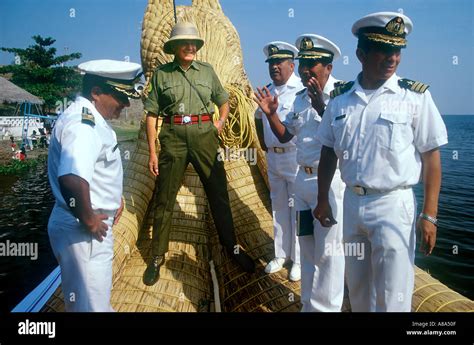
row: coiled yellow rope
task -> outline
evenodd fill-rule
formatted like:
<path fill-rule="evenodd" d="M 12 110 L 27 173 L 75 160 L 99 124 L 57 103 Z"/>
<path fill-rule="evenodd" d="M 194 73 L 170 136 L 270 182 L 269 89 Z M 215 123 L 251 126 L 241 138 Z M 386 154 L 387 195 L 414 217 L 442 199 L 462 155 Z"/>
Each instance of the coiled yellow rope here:
<path fill-rule="evenodd" d="M 253 115 L 255 110 L 255 106 L 253 101 L 244 91 L 240 85 L 226 85 L 225 88 L 229 94 L 229 100 L 230 112 L 223 130 L 220 135 L 221 142 L 224 147 L 231 148 L 235 150 L 244 150 L 251 146 L 253 139 L 253 134 L 252 130 L 253 122 Z M 218 120 L 219 116 L 217 106 L 214 115 L 214 120 Z"/>

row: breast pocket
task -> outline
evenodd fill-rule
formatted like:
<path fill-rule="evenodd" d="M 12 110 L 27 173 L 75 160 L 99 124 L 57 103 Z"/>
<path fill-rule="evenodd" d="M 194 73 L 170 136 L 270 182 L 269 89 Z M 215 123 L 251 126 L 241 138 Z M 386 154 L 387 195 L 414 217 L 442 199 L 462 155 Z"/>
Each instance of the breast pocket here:
<path fill-rule="evenodd" d="M 413 132 L 411 127 L 411 123 L 409 115 L 402 113 L 381 113 L 379 118 L 376 123 L 376 130 L 377 142 L 379 146 L 387 150 L 398 152 L 402 151 L 408 147 L 413 141 Z"/>
<path fill-rule="evenodd" d="M 346 114 L 336 117 L 332 120 L 331 125 L 333 132 L 335 141 L 334 142 L 334 149 L 337 151 L 342 151 L 347 150 L 350 140 L 350 124 L 348 121 L 348 116 Z"/>
<path fill-rule="evenodd" d="M 203 101 L 207 104 L 211 98 L 212 93 L 212 89 L 210 84 L 208 81 L 202 80 L 196 80 L 195 83 L 196 88 L 198 91 Z M 201 100 L 198 101 L 201 102 Z"/>
<path fill-rule="evenodd" d="M 183 97 L 184 92 L 184 88 L 183 85 L 176 82 L 166 82 L 163 84 L 162 91 L 161 95 L 162 93 L 163 100 L 167 103 L 172 103 L 179 102 Z"/>

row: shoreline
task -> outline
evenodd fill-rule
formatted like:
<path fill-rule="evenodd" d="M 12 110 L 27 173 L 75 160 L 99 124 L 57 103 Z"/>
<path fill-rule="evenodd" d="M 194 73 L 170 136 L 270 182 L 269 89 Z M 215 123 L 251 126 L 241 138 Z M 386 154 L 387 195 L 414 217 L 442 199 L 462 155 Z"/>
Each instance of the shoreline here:
<path fill-rule="evenodd" d="M 0 176 L 18 176 L 29 170 L 29 168 L 33 167 L 41 160 L 48 156 L 48 148 L 36 148 L 30 151 L 26 151 L 27 158 L 21 163 L 11 157 L 16 153 L 11 150 L 11 145 L 10 140 L 0 140 Z M 117 135 L 117 141 L 120 143 L 127 143 L 126 145 L 134 144 L 138 138 L 139 127 L 126 124 L 126 125 L 114 123 L 110 123 Z M 21 145 L 21 141 L 14 141 L 17 145 L 16 150 L 18 150 Z"/>

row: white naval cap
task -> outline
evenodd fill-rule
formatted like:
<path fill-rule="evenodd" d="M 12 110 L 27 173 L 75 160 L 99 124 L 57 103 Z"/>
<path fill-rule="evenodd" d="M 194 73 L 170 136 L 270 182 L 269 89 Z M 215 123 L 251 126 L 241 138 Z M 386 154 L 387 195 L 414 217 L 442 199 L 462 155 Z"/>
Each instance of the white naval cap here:
<path fill-rule="evenodd" d="M 265 45 L 263 49 L 264 54 L 267 58 L 264 62 L 269 62 L 270 60 L 277 59 L 294 59 L 298 53 L 297 48 L 290 44 L 286 42 L 280 41 L 272 41 Z"/>
<path fill-rule="evenodd" d="M 112 87 L 114 90 L 124 94 L 131 98 L 139 98 L 143 88 L 142 84 L 138 82 L 142 74 L 142 69 L 140 64 L 130 62 L 115 60 L 101 59 L 103 60 L 92 60 L 79 64 L 78 67 L 84 74 L 97 76 L 102 78 L 104 83 Z"/>
<path fill-rule="evenodd" d="M 330 59 L 331 61 L 340 57 L 341 52 L 338 46 L 334 43 L 328 39 L 322 36 L 314 34 L 303 34 L 298 37 L 295 44 L 299 51 L 297 59 Z"/>
<path fill-rule="evenodd" d="M 413 30 L 413 24 L 410 18 L 398 12 L 377 12 L 365 16 L 354 23 L 352 27 L 352 33 L 361 40 L 366 40 L 377 44 L 386 45 L 393 47 L 406 48 L 406 36 Z"/>

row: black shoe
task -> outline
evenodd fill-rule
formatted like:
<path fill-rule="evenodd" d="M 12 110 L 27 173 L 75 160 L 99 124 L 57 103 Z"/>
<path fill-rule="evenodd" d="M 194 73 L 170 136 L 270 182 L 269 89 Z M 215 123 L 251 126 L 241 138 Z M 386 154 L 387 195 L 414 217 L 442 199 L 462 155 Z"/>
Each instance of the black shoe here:
<path fill-rule="evenodd" d="M 144 273 L 143 279 L 143 283 L 148 286 L 152 286 L 153 285 L 158 281 L 159 277 L 159 271 L 165 260 L 163 255 L 159 256 L 154 256 L 151 263 L 148 266 Z"/>
<path fill-rule="evenodd" d="M 246 253 L 240 248 L 239 249 L 238 253 L 236 254 L 233 248 L 231 249 L 227 249 L 227 251 L 230 256 L 245 272 L 250 273 L 254 273 L 255 271 L 255 264 L 253 259 Z"/>

